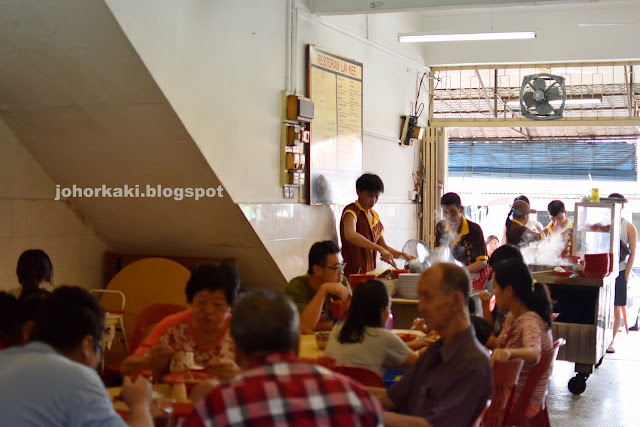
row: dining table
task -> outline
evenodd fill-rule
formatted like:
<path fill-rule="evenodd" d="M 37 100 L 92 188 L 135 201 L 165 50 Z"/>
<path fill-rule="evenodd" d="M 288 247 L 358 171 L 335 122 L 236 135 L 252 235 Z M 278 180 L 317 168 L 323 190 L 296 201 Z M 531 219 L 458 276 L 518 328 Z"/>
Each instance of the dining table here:
<path fill-rule="evenodd" d="M 315 333 L 310 334 L 300 334 L 299 353 L 299 357 L 305 359 L 317 359 L 323 355 L 324 351 L 318 348 L 316 341 Z M 407 329 L 393 329 L 392 331 L 397 334 L 412 334 L 416 335 L 416 338 L 425 335 L 420 331 L 413 330 Z"/>
<path fill-rule="evenodd" d="M 152 397 L 153 399 L 151 411 L 155 427 L 164 426 L 170 427 L 177 425 L 180 420 L 185 418 L 193 411 L 193 405 L 189 402 L 176 402 L 173 396 L 173 390 L 171 385 L 167 384 L 153 384 L 152 389 Z M 107 391 L 113 403 L 115 411 L 126 421 L 129 415 L 129 409 L 127 404 L 119 398 L 123 387 L 108 387 Z"/>

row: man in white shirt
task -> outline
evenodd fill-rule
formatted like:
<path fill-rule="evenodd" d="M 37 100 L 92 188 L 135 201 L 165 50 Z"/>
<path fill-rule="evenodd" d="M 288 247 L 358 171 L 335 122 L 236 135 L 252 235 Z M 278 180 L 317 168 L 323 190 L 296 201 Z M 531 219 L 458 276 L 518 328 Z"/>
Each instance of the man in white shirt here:
<path fill-rule="evenodd" d="M 31 342 L 23 347 L 13 347 L 0 352 L 0 417 L 2 426 L 125 426 L 125 422 L 115 411 L 111 399 L 95 369 L 102 359 L 102 342 L 104 331 L 104 313 L 96 299 L 85 290 L 75 287 L 62 286 L 53 291 L 35 322 L 31 335 Z M 129 425 L 142 426 L 153 426 L 150 412 L 151 394 L 151 384 L 141 376 L 134 382 L 125 376 L 121 395 L 130 408 Z"/>

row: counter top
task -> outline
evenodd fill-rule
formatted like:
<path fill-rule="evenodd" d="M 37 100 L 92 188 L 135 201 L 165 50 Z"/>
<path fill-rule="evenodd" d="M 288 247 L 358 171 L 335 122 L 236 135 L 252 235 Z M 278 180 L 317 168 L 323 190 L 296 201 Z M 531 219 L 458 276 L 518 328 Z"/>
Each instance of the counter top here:
<path fill-rule="evenodd" d="M 593 287 L 602 287 L 606 280 L 616 279 L 611 274 L 603 279 L 589 279 L 574 275 L 569 277 L 561 277 L 548 272 L 533 272 L 532 275 L 535 280 L 541 283 L 547 284 L 562 285 L 590 286 Z"/>
<path fill-rule="evenodd" d="M 395 298 L 391 298 L 392 303 L 397 304 L 418 304 L 419 300 L 417 299 Z M 470 292 L 470 298 L 473 298 L 478 296 L 482 291 L 473 289 Z"/>

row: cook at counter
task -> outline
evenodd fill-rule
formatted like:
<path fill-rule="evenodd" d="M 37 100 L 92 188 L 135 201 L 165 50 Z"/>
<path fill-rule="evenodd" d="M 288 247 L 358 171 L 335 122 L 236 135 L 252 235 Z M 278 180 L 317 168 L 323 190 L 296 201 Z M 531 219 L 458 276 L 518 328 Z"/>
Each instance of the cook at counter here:
<path fill-rule="evenodd" d="M 436 249 L 441 247 L 448 246 L 453 257 L 464 265 L 471 275 L 474 289 L 482 289 L 488 278 L 490 271 L 487 267 L 488 257 L 483 232 L 479 225 L 466 219 L 462 214 L 463 210 L 459 194 L 450 192 L 442 196 L 441 205 L 444 219 L 436 224 L 436 239 L 435 243 Z"/>
<path fill-rule="evenodd" d="M 547 210 L 550 216 L 551 221 L 547 226 L 544 231 L 546 237 L 551 239 L 556 238 L 562 238 L 566 244 L 559 255 L 572 255 L 573 233 L 573 222 L 566 217 L 566 209 L 563 202 L 559 200 L 554 200 L 549 203 Z"/>
<path fill-rule="evenodd" d="M 380 194 L 384 192 L 384 185 L 380 177 L 374 174 L 365 173 L 356 180 L 356 192 L 358 196 L 358 200 L 346 206 L 343 211 L 340 222 L 340 234 L 342 246 L 342 255 L 346 264 L 344 272 L 347 278 L 350 274 L 366 273 L 376 268 L 376 252 L 379 252 L 382 260 L 396 267 L 394 259 L 403 258 L 408 261 L 416 258 L 408 254 L 398 251 L 387 245 L 383 237 L 384 228 L 377 212 L 372 209 L 377 202 Z"/>
<path fill-rule="evenodd" d="M 531 211 L 529 204 L 521 200 L 517 200 L 513 204 L 506 221 L 506 239 L 507 243 L 522 248 L 534 242 L 541 241 L 542 237 L 541 235 L 532 231 L 525 226 L 529 220 L 529 215 Z"/>

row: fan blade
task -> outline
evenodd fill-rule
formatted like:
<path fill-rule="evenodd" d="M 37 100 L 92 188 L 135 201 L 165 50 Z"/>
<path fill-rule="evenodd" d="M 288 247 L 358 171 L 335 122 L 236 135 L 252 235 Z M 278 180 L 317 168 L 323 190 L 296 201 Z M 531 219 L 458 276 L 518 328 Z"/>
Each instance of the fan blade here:
<path fill-rule="evenodd" d="M 536 90 L 542 90 L 544 91 L 546 87 L 546 83 L 545 79 L 541 78 L 537 78 L 533 80 L 532 85 Z"/>
<path fill-rule="evenodd" d="M 533 92 L 526 92 L 525 94 L 524 92 L 522 99 L 524 103 L 527 108 L 530 108 L 534 105 L 536 101 L 535 101 Z"/>
<path fill-rule="evenodd" d="M 417 259 L 422 263 L 424 262 L 428 254 L 427 250 L 421 243 L 417 244 Z"/>
<path fill-rule="evenodd" d="M 549 88 L 545 93 L 545 99 L 548 101 L 553 101 L 561 99 L 560 90 L 559 88 L 554 86 L 554 87 Z"/>
<path fill-rule="evenodd" d="M 547 102 L 546 101 L 536 105 L 536 110 L 539 115 L 547 115 L 551 114 L 554 110 L 552 106 Z"/>

